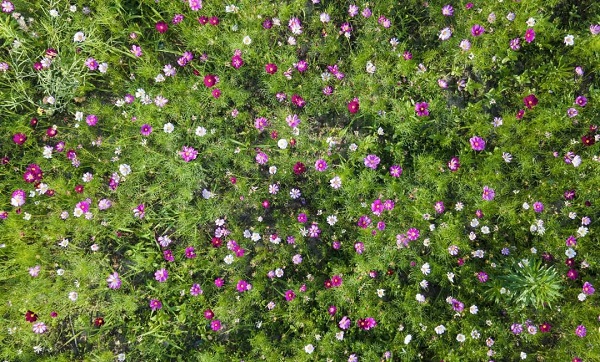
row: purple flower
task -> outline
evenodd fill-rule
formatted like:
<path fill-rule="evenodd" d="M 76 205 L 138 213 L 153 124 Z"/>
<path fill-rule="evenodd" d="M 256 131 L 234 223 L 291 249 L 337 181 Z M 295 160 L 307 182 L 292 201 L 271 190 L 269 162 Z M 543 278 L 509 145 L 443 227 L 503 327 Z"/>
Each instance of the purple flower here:
<path fill-rule="evenodd" d="M 572 118 L 578 115 L 578 113 L 577 109 L 570 107 L 567 111 L 567 115 L 571 118 Z"/>
<path fill-rule="evenodd" d="M 297 265 L 301 263 L 303 259 L 301 255 L 302 254 L 297 254 L 292 257 L 292 259 L 293 263 Z"/>
<path fill-rule="evenodd" d="M 357 225 L 362 228 L 365 229 L 371 224 L 371 220 L 368 216 L 364 215 L 359 218 Z"/>
<path fill-rule="evenodd" d="M 140 129 L 140 133 L 144 136 L 148 136 L 152 133 L 152 129 L 153 130 L 151 126 L 147 124 L 143 124 Z"/>
<path fill-rule="evenodd" d="M 44 322 L 40 322 L 33 324 L 32 329 L 34 333 L 38 334 L 42 334 L 46 332 L 47 331 L 47 327 Z"/>
<path fill-rule="evenodd" d="M 168 249 L 163 251 L 163 258 L 167 261 L 172 262 L 174 261 L 174 257 L 172 251 Z"/>
<path fill-rule="evenodd" d="M 478 274 L 477 272 L 477 277 L 480 282 L 483 283 L 487 282 L 487 281 L 489 278 L 488 274 L 482 271 L 481 270 Z"/>
<path fill-rule="evenodd" d="M 96 115 L 91 114 L 87 116 L 86 117 L 86 123 L 90 126 L 95 126 L 97 123 L 98 119 Z"/>
<path fill-rule="evenodd" d="M 600 34 L 600 24 L 593 24 L 591 25 L 590 25 L 589 29 L 592 35 L 596 35 Z"/>
<path fill-rule="evenodd" d="M 149 303 L 149 305 L 152 311 L 154 311 L 158 310 L 162 308 L 162 304 L 159 300 L 155 299 L 151 299 Z"/>
<path fill-rule="evenodd" d="M 575 332 L 576 335 L 581 338 L 585 337 L 587 334 L 587 330 L 585 326 L 584 325 L 580 325 L 576 327 Z"/>
<path fill-rule="evenodd" d="M 332 305 L 328 307 L 328 311 L 329 315 L 333 316 L 335 315 L 337 311 L 337 307 L 334 305 Z"/>
<path fill-rule="evenodd" d="M 456 299 L 452 299 L 452 306 L 454 311 L 461 312 L 464 310 L 464 303 L 461 302 Z"/>
<path fill-rule="evenodd" d="M 187 146 L 183 146 L 181 151 L 179 153 L 182 158 L 185 162 L 189 162 L 197 158 L 198 153 L 199 152 L 192 147 Z"/>
<path fill-rule="evenodd" d="M 186 258 L 191 259 L 196 257 L 196 255 L 194 247 L 190 246 L 185 249 L 185 254 Z"/>
<path fill-rule="evenodd" d="M 370 154 L 364 158 L 364 162 L 365 166 L 374 170 L 375 170 L 380 162 L 380 158 L 373 154 Z"/>
<path fill-rule="evenodd" d="M 305 223 L 307 220 L 307 215 L 304 213 L 300 213 L 297 218 L 298 222 L 303 223 Z"/>
<path fill-rule="evenodd" d="M 454 10 L 452 6 L 448 4 L 442 7 L 442 14 L 445 16 L 452 16 L 454 12 Z"/>
<path fill-rule="evenodd" d="M 477 151 L 481 151 L 485 149 L 486 144 L 485 140 L 477 136 L 475 136 L 469 139 L 470 143 L 473 150 Z"/>
<path fill-rule="evenodd" d="M 515 323 L 513 324 L 512 324 L 510 328 L 512 333 L 516 335 L 522 333 L 523 329 L 521 324 Z"/>
<path fill-rule="evenodd" d="M 419 102 L 421 103 L 416 103 L 415 108 L 416 115 L 422 117 L 425 116 L 429 116 L 428 106 L 429 108 L 429 106 L 427 102 Z"/>
<path fill-rule="evenodd" d="M 458 157 L 453 157 L 448 161 L 447 165 L 451 172 L 455 172 L 460 168 L 460 164 L 459 159 Z"/>
<path fill-rule="evenodd" d="M 338 324 L 341 329 L 346 330 L 350 327 L 351 323 L 351 320 L 346 316 L 345 316 L 340 320 L 339 324 Z"/>
<path fill-rule="evenodd" d="M 571 235 L 565 240 L 566 247 L 572 247 L 577 245 L 577 242 L 575 236 Z"/>
<path fill-rule="evenodd" d="M 575 101 L 575 105 L 576 104 L 582 107 L 585 107 L 587 103 L 587 98 L 583 96 L 578 96 Z"/>
<path fill-rule="evenodd" d="M 203 290 L 201 288 L 199 284 L 193 284 L 191 288 L 190 289 L 190 294 L 193 296 L 199 296 L 197 295 L 203 294 Z"/>
<path fill-rule="evenodd" d="M 265 153 L 261 152 L 260 152 L 256 155 L 255 159 L 258 164 L 263 165 L 267 163 L 269 159 L 267 155 Z"/>
<path fill-rule="evenodd" d="M 315 164 L 315 168 L 316 170 L 321 172 L 326 170 L 328 167 L 328 165 L 326 161 L 322 159 L 318 159 Z"/>
<path fill-rule="evenodd" d="M 595 289 L 592 284 L 586 281 L 583 285 L 582 290 L 586 295 L 591 295 L 595 293 Z"/>
<path fill-rule="evenodd" d="M 141 47 L 137 45 L 132 45 L 131 49 L 130 51 L 137 57 L 141 57 L 143 54 Z"/>
<path fill-rule="evenodd" d="M 544 206 L 542 202 L 541 202 L 538 201 L 533 204 L 533 208 L 536 213 L 540 213 L 543 212 L 544 208 Z"/>
<path fill-rule="evenodd" d="M 112 273 L 114 274 L 110 274 L 106 280 L 110 289 L 118 289 L 120 288 L 122 283 L 117 272 Z"/>
<path fill-rule="evenodd" d="M 255 128 L 262 132 L 269 124 L 268 119 L 264 117 L 260 117 L 255 119 L 255 123 L 254 124 Z"/>
<path fill-rule="evenodd" d="M 163 268 L 156 271 L 154 275 L 155 275 L 155 279 L 160 282 L 164 282 L 167 280 L 168 276 L 168 272 L 167 270 Z"/>
<path fill-rule="evenodd" d="M 445 207 L 443 201 L 439 201 L 435 203 L 434 208 L 434 209 L 437 214 L 441 214 L 445 211 Z"/>
<path fill-rule="evenodd" d="M 521 45 L 520 44 L 520 38 L 515 38 L 511 40 L 510 39 L 509 45 L 511 49 L 515 51 L 520 49 Z"/>
<path fill-rule="evenodd" d="M 485 31 L 484 27 L 478 24 L 476 24 L 472 26 L 471 31 L 472 36 L 477 37 L 483 34 Z"/>
<path fill-rule="evenodd" d="M 492 201 L 495 197 L 495 193 L 494 189 L 489 188 L 488 186 L 484 186 L 483 188 L 482 199 L 486 201 Z"/>
<path fill-rule="evenodd" d="M 397 178 L 398 176 L 399 178 L 403 171 L 400 165 L 392 165 L 389 171 L 391 176 Z"/>

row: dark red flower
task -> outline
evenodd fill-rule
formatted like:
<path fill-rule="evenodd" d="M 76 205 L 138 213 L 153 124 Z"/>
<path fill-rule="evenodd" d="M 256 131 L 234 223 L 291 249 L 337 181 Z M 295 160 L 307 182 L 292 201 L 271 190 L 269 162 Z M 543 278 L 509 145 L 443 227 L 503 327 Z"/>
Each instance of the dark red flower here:
<path fill-rule="evenodd" d="M 216 248 L 222 247 L 223 243 L 222 239 L 215 237 L 213 237 L 211 241 L 212 246 Z"/>
<path fill-rule="evenodd" d="M 18 145 L 23 145 L 27 139 L 27 137 L 25 134 L 21 133 L 17 133 L 13 135 L 13 142 Z"/>
<path fill-rule="evenodd" d="M 528 109 L 531 109 L 538 104 L 538 100 L 535 95 L 531 94 L 530 94 L 524 98 L 523 101 L 525 105 Z"/>
<path fill-rule="evenodd" d="M 204 16 L 201 16 L 197 19 L 198 21 L 201 25 L 204 25 L 208 24 L 209 20 L 208 17 Z"/>
<path fill-rule="evenodd" d="M 324 287 L 327 289 L 329 289 L 333 287 L 332 281 L 329 279 L 327 279 L 324 283 Z"/>
<path fill-rule="evenodd" d="M 291 102 L 298 107 L 301 108 L 305 106 L 306 102 L 300 95 L 294 94 L 293 94 L 291 98 Z"/>
<path fill-rule="evenodd" d="M 79 184 L 75 186 L 74 190 L 75 192 L 80 194 L 84 192 L 84 186 Z"/>
<path fill-rule="evenodd" d="M 516 119 L 520 120 L 521 119 L 523 118 L 525 111 L 522 109 L 518 111 L 516 115 Z"/>
<path fill-rule="evenodd" d="M 103 326 L 105 323 L 104 319 L 102 317 L 98 317 L 94 319 L 94 326 L 99 327 Z"/>
<path fill-rule="evenodd" d="M 27 322 L 33 323 L 33 322 L 37 321 L 38 317 L 37 314 L 29 310 L 25 313 L 25 318 Z"/>
<path fill-rule="evenodd" d="M 595 137 L 591 135 L 583 135 L 581 139 L 582 143 L 587 146 L 591 146 L 595 144 Z"/>
<path fill-rule="evenodd" d="M 46 132 L 47 136 L 53 138 L 51 137 L 55 137 L 57 134 L 57 132 L 55 128 L 51 127 L 49 127 Z"/>
<path fill-rule="evenodd" d="M 32 118 L 30 121 L 30 126 L 35 127 L 38 123 L 38 119 L 36 118 Z"/>
<path fill-rule="evenodd" d="M 549 323 L 545 322 L 539 326 L 539 330 L 543 333 L 546 333 L 550 331 L 552 327 Z"/>
<path fill-rule="evenodd" d="M 565 264 L 569 267 L 571 267 L 571 268 L 575 266 L 575 259 L 573 258 L 569 258 L 565 260 Z"/>
<path fill-rule="evenodd" d="M 213 319 L 214 317 L 214 312 L 210 309 L 206 309 L 204 312 L 204 317 L 209 320 Z"/>
<path fill-rule="evenodd" d="M 293 171 L 296 175 L 300 175 L 306 172 L 306 167 L 302 162 L 298 162 L 294 165 L 293 170 Z"/>
<path fill-rule="evenodd" d="M 48 48 L 46 51 L 46 56 L 51 59 L 57 56 L 58 55 L 58 51 L 56 49 L 52 48 Z"/>

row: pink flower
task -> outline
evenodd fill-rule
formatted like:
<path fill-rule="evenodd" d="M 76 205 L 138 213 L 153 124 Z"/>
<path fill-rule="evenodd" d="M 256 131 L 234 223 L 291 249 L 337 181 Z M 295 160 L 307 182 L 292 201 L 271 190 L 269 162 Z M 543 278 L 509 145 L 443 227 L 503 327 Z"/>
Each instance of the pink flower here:
<path fill-rule="evenodd" d="M 380 162 L 380 158 L 373 154 L 370 154 L 364 158 L 364 162 L 365 166 L 374 170 L 375 170 Z"/>
<path fill-rule="evenodd" d="M 110 289 L 118 289 L 120 288 L 122 283 L 117 272 L 112 273 L 114 274 L 109 275 L 107 279 L 106 280 Z"/>
<path fill-rule="evenodd" d="M 328 165 L 326 161 L 322 159 L 318 159 L 315 164 L 315 168 L 316 170 L 321 172 L 325 171 L 328 167 Z"/>
<path fill-rule="evenodd" d="M 202 0 L 188 0 L 188 4 L 189 4 L 191 10 L 196 11 L 202 9 Z"/>
<path fill-rule="evenodd" d="M 141 57 L 143 54 L 141 47 L 137 45 L 132 45 L 131 49 L 130 51 L 137 57 Z"/>
<path fill-rule="evenodd" d="M 155 275 L 155 279 L 160 282 L 165 282 L 168 278 L 168 272 L 167 270 L 163 268 L 156 271 L 154 275 Z"/>

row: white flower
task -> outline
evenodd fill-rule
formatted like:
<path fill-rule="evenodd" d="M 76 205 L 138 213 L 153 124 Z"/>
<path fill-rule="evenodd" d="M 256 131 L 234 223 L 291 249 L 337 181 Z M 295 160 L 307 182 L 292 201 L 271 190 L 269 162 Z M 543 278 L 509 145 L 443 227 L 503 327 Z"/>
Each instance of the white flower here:
<path fill-rule="evenodd" d="M 389 40 L 391 41 L 389 42 L 391 46 L 395 48 L 399 43 L 398 39 L 397 38 L 393 38 Z"/>
<path fill-rule="evenodd" d="M 455 210 L 458 211 L 459 211 L 463 210 L 464 206 L 465 205 L 461 202 L 457 202 L 455 205 Z"/>
<path fill-rule="evenodd" d="M 569 46 L 573 46 L 574 44 L 574 36 L 569 34 L 570 35 L 568 35 L 564 37 L 564 41 L 565 45 Z"/>
<path fill-rule="evenodd" d="M 280 139 L 277 144 L 280 149 L 286 149 L 288 145 L 288 141 L 285 139 Z"/>
<path fill-rule="evenodd" d="M 429 275 L 431 271 L 429 263 L 426 263 L 422 265 L 420 269 L 423 274 L 425 275 Z"/>
<path fill-rule="evenodd" d="M 23 218 L 23 219 L 27 221 L 30 220 L 32 215 L 29 213 L 25 212 Z"/>
<path fill-rule="evenodd" d="M 470 226 L 474 228 L 478 226 L 479 224 L 479 220 L 475 218 L 471 220 Z"/>
<path fill-rule="evenodd" d="M 80 31 L 80 32 L 75 33 L 73 40 L 75 42 L 82 42 L 86 40 L 86 37 L 84 33 Z"/>
<path fill-rule="evenodd" d="M 446 327 L 443 325 L 438 325 L 438 326 L 434 328 L 435 332 L 439 335 L 443 334 L 446 330 Z"/>
<path fill-rule="evenodd" d="M 252 41 L 252 40 L 249 36 L 245 36 L 242 41 L 244 45 L 250 45 Z"/>
<path fill-rule="evenodd" d="M 165 123 L 163 127 L 164 132 L 169 134 L 173 132 L 174 130 L 174 125 L 171 123 Z"/>
<path fill-rule="evenodd" d="M 237 13 L 239 10 L 240 9 L 236 6 L 232 4 L 233 5 L 227 5 L 225 9 L 227 13 Z"/>
<path fill-rule="evenodd" d="M 332 226 L 334 226 L 337 222 L 337 216 L 333 215 L 329 215 L 327 218 L 327 223 Z"/>
<path fill-rule="evenodd" d="M 92 182 L 93 176 L 91 173 L 87 172 L 82 176 L 82 181 L 86 183 Z"/>
<path fill-rule="evenodd" d="M 314 350 L 314 346 L 311 344 L 309 344 L 304 347 L 305 352 L 309 354 L 312 354 Z"/>
<path fill-rule="evenodd" d="M 587 296 L 586 298 L 586 294 L 582 293 L 578 294 L 578 299 L 579 301 L 583 301 L 586 300 Z"/>
<path fill-rule="evenodd" d="M 568 248 L 565 253 L 565 255 L 569 258 L 574 258 L 577 254 L 574 250 L 573 248 Z"/>
<path fill-rule="evenodd" d="M 580 237 L 584 237 L 588 232 L 588 228 L 583 226 L 580 226 L 577 231 L 577 235 Z"/>
<path fill-rule="evenodd" d="M 275 166 L 270 166 L 269 169 L 269 174 L 274 175 L 277 171 L 277 167 Z"/>
<path fill-rule="evenodd" d="M 164 74 L 160 73 L 155 77 L 154 81 L 157 83 L 164 82 L 165 80 Z"/>
<path fill-rule="evenodd" d="M 536 21 L 534 18 L 530 17 L 526 22 L 526 23 L 529 27 L 533 27 L 535 25 Z"/>
<path fill-rule="evenodd" d="M 370 61 L 369 60 L 366 64 L 366 72 L 370 74 L 374 74 L 376 70 L 376 68 L 374 64 Z"/>
<path fill-rule="evenodd" d="M 52 158 L 52 155 L 53 147 L 49 146 L 44 146 L 43 155 L 44 158 L 48 159 Z"/>
<path fill-rule="evenodd" d="M 232 263 L 234 259 L 233 255 L 229 254 L 224 258 L 224 262 L 227 264 L 232 264 Z"/>
<path fill-rule="evenodd" d="M 423 280 L 418 284 L 422 287 L 420 288 L 426 289 L 428 286 L 428 282 L 427 280 Z"/>
<path fill-rule="evenodd" d="M 469 235 L 469 239 L 472 241 L 476 239 L 476 234 L 474 232 L 470 232 Z"/>
<path fill-rule="evenodd" d="M 64 248 L 66 248 L 69 244 L 69 239 L 65 238 L 64 237 L 58 245 Z"/>
<path fill-rule="evenodd" d="M 339 331 L 341 332 L 336 333 L 336 339 L 341 340 L 339 341 L 343 340 L 344 336 L 344 332 L 343 331 Z"/>
<path fill-rule="evenodd" d="M 463 342 L 467 339 L 466 338 L 464 334 L 458 334 L 456 338 L 457 341 L 462 343 Z"/>
<path fill-rule="evenodd" d="M 105 62 L 104 62 L 100 64 L 99 63 L 98 70 L 101 73 L 106 73 L 108 68 L 108 64 Z"/>
<path fill-rule="evenodd" d="M 418 302 L 422 303 L 425 302 L 425 296 L 419 293 L 420 294 L 416 294 L 415 298 Z"/>
<path fill-rule="evenodd" d="M 336 176 L 330 180 L 330 184 L 332 188 L 337 189 L 338 189 L 342 186 L 342 182 L 340 177 L 338 176 Z"/>
<path fill-rule="evenodd" d="M 72 301 L 76 301 L 78 298 L 78 293 L 74 291 L 72 292 L 70 292 L 68 298 Z"/>
<path fill-rule="evenodd" d="M 253 232 L 251 236 L 251 240 L 255 242 L 259 241 L 261 238 L 260 234 L 256 232 Z"/>
<path fill-rule="evenodd" d="M 354 143 L 353 143 L 349 146 L 349 150 L 353 152 L 357 150 L 358 149 L 358 145 Z"/>
<path fill-rule="evenodd" d="M 478 312 L 478 307 L 476 305 L 472 305 L 469 309 L 470 313 L 473 314 L 477 314 Z"/>
<path fill-rule="evenodd" d="M 277 268 L 275 271 L 275 275 L 279 278 L 280 278 L 284 275 L 284 271 L 280 268 Z"/>
<path fill-rule="evenodd" d="M 212 198 L 214 195 L 213 193 L 206 189 L 204 189 L 203 188 L 202 193 L 203 198 L 208 199 Z"/>
<path fill-rule="evenodd" d="M 405 337 L 404 342 L 404 344 L 408 345 L 410 343 L 412 339 L 412 336 L 413 335 L 409 334 Z"/>
<path fill-rule="evenodd" d="M 450 38 L 452 34 L 452 32 L 450 28 L 445 28 L 441 30 L 439 35 L 439 39 L 444 41 Z"/>
<path fill-rule="evenodd" d="M 377 289 L 377 294 L 381 299 L 385 294 L 385 290 L 383 289 Z"/>
<path fill-rule="evenodd" d="M 525 352 L 521 352 L 520 354 L 520 358 L 523 360 L 525 360 L 527 358 L 527 354 Z"/>
<path fill-rule="evenodd" d="M 473 330 L 471 333 L 471 337 L 474 339 L 478 339 L 480 338 L 480 334 L 477 330 Z"/>
<path fill-rule="evenodd" d="M 448 280 L 452 283 L 454 282 L 454 278 L 455 274 L 451 272 L 448 272 L 447 275 Z"/>
<path fill-rule="evenodd" d="M 205 136 L 207 134 L 207 130 L 203 127 L 199 126 L 200 127 L 197 127 L 195 131 L 195 135 L 201 137 Z"/>
<path fill-rule="evenodd" d="M 119 170 L 121 174 L 125 177 L 129 175 L 132 171 L 131 172 L 131 167 L 127 164 L 122 164 L 119 166 Z"/>
<path fill-rule="evenodd" d="M 523 209 L 527 210 L 531 207 L 530 206 L 527 202 L 524 202 L 522 206 L 523 208 Z"/>
<path fill-rule="evenodd" d="M 502 157 L 506 163 L 510 163 L 512 160 L 512 155 L 510 153 L 504 152 L 503 151 Z"/>
<path fill-rule="evenodd" d="M 579 167 L 582 161 L 581 157 L 578 155 L 577 155 L 573 158 L 572 163 L 574 167 Z"/>
<path fill-rule="evenodd" d="M 125 353 L 120 353 L 117 357 L 118 361 L 120 362 L 124 362 L 126 358 L 126 357 Z"/>
<path fill-rule="evenodd" d="M 55 9 L 53 9 L 49 11 L 49 15 L 52 17 L 57 17 L 59 16 L 59 12 Z"/>

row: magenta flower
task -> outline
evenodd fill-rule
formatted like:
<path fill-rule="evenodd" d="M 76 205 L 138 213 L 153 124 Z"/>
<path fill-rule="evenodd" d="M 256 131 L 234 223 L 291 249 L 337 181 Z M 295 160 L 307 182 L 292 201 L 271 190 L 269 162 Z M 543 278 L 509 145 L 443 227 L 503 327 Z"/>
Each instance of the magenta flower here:
<path fill-rule="evenodd" d="M 197 158 L 198 153 L 199 152 L 192 147 L 187 146 L 183 146 L 181 151 L 179 153 L 182 158 L 185 162 L 189 162 Z"/>
<path fill-rule="evenodd" d="M 91 114 L 86 117 L 86 123 L 90 126 L 95 126 L 97 123 L 98 119 L 96 115 Z"/>
<path fill-rule="evenodd" d="M 19 145 L 19 146 L 24 144 L 27 139 L 27 137 L 25 134 L 21 133 L 17 133 L 13 135 L 12 139 L 15 144 Z"/>
<path fill-rule="evenodd" d="M 374 170 L 375 170 L 380 162 L 380 158 L 373 154 L 370 154 L 364 158 L 364 162 L 365 166 Z"/>
<path fill-rule="evenodd" d="M 106 280 L 110 289 L 118 289 L 120 288 L 122 283 L 117 272 L 112 273 L 114 274 L 109 275 L 107 279 Z"/>
<path fill-rule="evenodd" d="M 398 165 L 393 165 L 391 166 L 390 167 L 390 171 L 389 171 L 391 176 L 396 178 L 401 176 L 403 169 Z"/>
<path fill-rule="evenodd" d="M 416 103 L 415 108 L 416 115 L 422 117 L 425 116 L 429 116 L 428 106 L 429 108 L 429 106 L 427 102 L 419 102 L 421 103 Z"/>
<path fill-rule="evenodd" d="M 485 31 L 484 27 L 478 24 L 476 24 L 472 26 L 471 31 L 472 36 L 477 37 L 483 34 Z"/>
<path fill-rule="evenodd" d="M 347 107 L 349 112 L 352 114 L 354 114 L 358 112 L 360 108 L 360 106 L 359 102 L 357 98 L 353 98 L 355 99 L 350 102 L 349 102 Z"/>
<path fill-rule="evenodd" d="M 155 26 L 156 31 L 162 34 L 168 31 L 168 25 L 167 23 L 163 21 L 160 21 L 156 23 Z"/>
<path fill-rule="evenodd" d="M 295 299 L 296 297 L 296 295 L 293 290 L 287 290 L 285 293 L 285 297 L 286 301 L 291 301 Z"/>
<path fill-rule="evenodd" d="M 210 326 L 213 331 L 218 331 L 220 330 L 222 326 L 221 325 L 221 321 L 217 319 L 210 321 Z"/>
<path fill-rule="evenodd" d="M 591 295 L 595 293 L 595 289 L 592 284 L 586 281 L 583 285 L 582 290 L 586 295 Z"/>
<path fill-rule="evenodd" d="M 269 63 L 265 65 L 265 69 L 266 73 L 271 74 L 271 75 L 276 73 L 278 69 L 277 65 L 273 63 Z"/>
<path fill-rule="evenodd" d="M 368 216 L 364 215 L 360 217 L 357 223 L 358 226 L 364 229 L 368 227 L 371 223 L 371 219 Z"/>
<path fill-rule="evenodd" d="M 162 304 L 159 300 L 155 299 L 151 299 L 149 303 L 149 305 L 152 311 L 154 311 L 158 310 L 162 308 Z"/>
<path fill-rule="evenodd" d="M 337 275 L 333 275 L 335 276 L 332 276 L 331 281 L 332 286 L 335 287 L 341 286 L 343 281 L 341 276 Z"/>
<path fill-rule="evenodd" d="M 196 256 L 195 250 L 193 246 L 190 246 L 185 249 L 185 254 L 186 258 L 191 259 L 195 258 Z"/>
<path fill-rule="evenodd" d="M 491 201 L 494 199 L 495 195 L 495 191 L 487 186 L 484 186 L 483 188 L 482 199 L 485 201 Z"/>
<path fill-rule="evenodd" d="M 475 136 L 469 139 L 470 143 L 473 150 L 477 151 L 481 151 L 485 149 L 486 144 L 485 140 L 477 136 Z"/>
<path fill-rule="evenodd" d="M 144 136 L 149 136 L 152 132 L 153 128 L 148 124 L 143 124 L 140 129 L 140 133 Z"/>
<path fill-rule="evenodd" d="M 378 216 L 383 212 L 384 208 L 383 204 L 380 199 L 376 199 L 371 205 L 371 209 L 374 214 Z"/>
<path fill-rule="evenodd" d="M 418 239 L 420 235 L 420 231 L 418 229 L 414 228 L 411 228 L 407 231 L 406 236 L 410 241 L 414 241 Z"/>
<path fill-rule="evenodd" d="M 221 278 L 216 278 L 214 282 L 215 286 L 219 288 L 223 287 L 224 283 L 224 280 Z"/>
<path fill-rule="evenodd" d="M 249 284 L 244 280 L 239 280 L 237 284 L 236 288 L 238 291 L 238 292 L 242 293 L 248 290 Z"/>
<path fill-rule="evenodd" d="M 366 318 L 357 320 L 357 326 L 361 329 L 365 330 L 369 330 L 375 327 L 377 324 L 374 318 L 370 317 Z"/>
<path fill-rule="evenodd" d="M 174 257 L 172 251 L 168 249 L 163 251 L 163 258 L 167 261 L 172 262 L 174 261 Z"/>
<path fill-rule="evenodd" d="M 533 28 L 528 28 L 526 31 L 525 36 L 525 40 L 527 43 L 531 43 L 535 38 L 535 30 L 534 32 Z"/>
<path fill-rule="evenodd" d="M 211 320 L 214 318 L 214 313 L 211 309 L 208 309 L 204 310 L 203 314 L 206 319 Z"/>
<path fill-rule="evenodd" d="M 269 123 L 267 118 L 263 117 L 258 117 L 257 119 L 256 117 L 254 124 L 255 128 L 262 132 L 265 128 L 269 126 Z"/>
<path fill-rule="evenodd" d="M 156 271 L 154 275 L 155 275 L 155 279 L 160 282 L 164 282 L 167 280 L 168 276 L 168 272 L 167 270 L 163 268 Z"/>
<path fill-rule="evenodd" d="M 587 334 L 587 330 L 585 326 L 584 325 L 580 325 L 576 327 L 575 332 L 576 335 L 581 338 L 585 337 Z"/>
<path fill-rule="evenodd" d="M 244 62 L 241 56 L 239 55 L 234 55 L 231 59 L 231 64 L 235 69 L 239 69 L 242 65 L 243 67 Z"/>
<path fill-rule="evenodd" d="M 332 305 L 328 307 L 328 311 L 329 315 L 333 316 L 335 315 L 337 311 L 337 307 L 334 305 Z"/>
<path fill-rule="evenodd" d="M 322 159 L 318 159 L 315 164 L 315 168 L 316 170 L 321 172 L 325 171 L 328 167 L 328 165 L 326 161 Z"/>
<path fill-rule="evenodd" d="M 538 201 L 533 204 L 533 208 L 536 213 L 540 213 L 544 211 L 544 206 L 542 202 L 541 202 Z"/>

